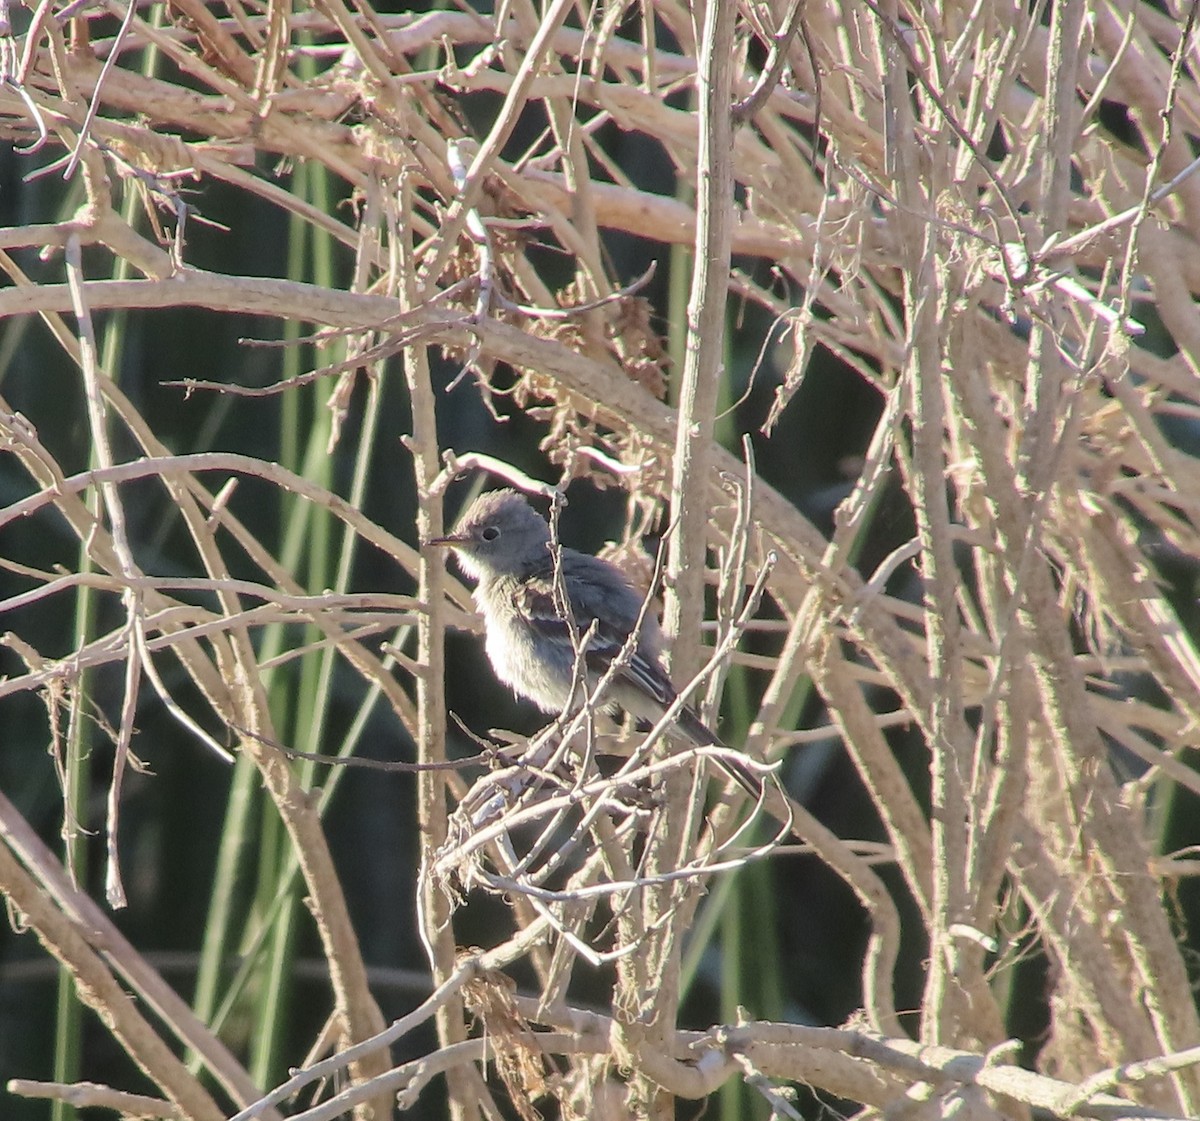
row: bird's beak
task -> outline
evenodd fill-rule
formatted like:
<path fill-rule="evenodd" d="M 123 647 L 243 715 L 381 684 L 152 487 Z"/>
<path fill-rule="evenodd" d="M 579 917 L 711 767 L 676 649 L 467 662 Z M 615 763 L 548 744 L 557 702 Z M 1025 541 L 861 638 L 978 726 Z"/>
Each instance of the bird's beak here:
<path fill-rule="evenodd" d="M 467 535 L 449 535 L 441 537 L 431 538 L 422 542 L 423 546 L 431 546 L 454 547 L 468 543 L 470 539 Z"/>

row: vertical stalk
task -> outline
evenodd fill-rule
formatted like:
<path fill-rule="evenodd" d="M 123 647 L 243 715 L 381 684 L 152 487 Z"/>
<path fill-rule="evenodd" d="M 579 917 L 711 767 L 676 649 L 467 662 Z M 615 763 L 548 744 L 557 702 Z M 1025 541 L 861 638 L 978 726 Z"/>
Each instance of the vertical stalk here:
<path fill-rule="evenodd" d="M 699 63 L 699 142 L 697 172 L 697 223 L 693 278 L 687 316 L 687 341 L 676 430 L 671 497 L 677 528 L 669 543 L 665 629 L 674 640 L 669 666 L 681 682 L 699 667 L 700 624 L 705 596 L 705 566 L 714 419 L 724 358 L 725 306 L 729 275 L 733 198 L 731 105 L 736 5 L 712 0 L 706 5 Z M 644 937 L 646 950 L 622 960 L 619 975 L 619 1045 L 646 1074 L 639 1086 L 648 1116 L 664 1119 L 675 1115 L 671 1096 L 659 1087 L 687 1076 L 670 1058 L 669 1041 L 678 1013 L 682 931 L 686 929 L 699 898 L 696 888 L 676 885 L 644 890 L 641 901 L 640 928 L 627 929 L 629 938 Z M 664 803 L 648 838 L 645 868 L 650 877 L 682 866 L 693 854 L 699 818 L 690 777 L 682 771 L 666 780 Z"/>
<path fill-rule="evenodd" d="M 62 830 L 65 863 L 77 885 L 86 889 L 86 880 L 80 883 L 79 872 L 87 865 L 86 836 L 80 826 L 86 807 L 91 775 L 89 735 L 91 724 L 82 714 L 83 699 L 92 675 L 83 669 L 72 697 L 66 741 L 66 756 L 63 761 L 64 819 Z M 57 980 L 53 1075 L 55 1082 L 75 1082 L 80 1075 L 82 1046 L 82 1006 L 76 993 L 74 976 L 65 966 L 60 966 Z M 74 648 L 80 650 L 86 643 L 94 627 L 95 595 L 86 585 L 81 585 L 76 596 Z M 77 1116 L 75 1107 L 57 1099 L 51 1106 L 51 1121 L 70 1121 Z M 87 543 L 82 542 L 79 549 L 78 570 L 85 573 L 92 569 Z M 94 492 L 88 502 L 89 510 L 98 515 L 100 497 Z M 88 465 L 95 466 L 94 450 Z"/>
<path fill-rule="evenodd" d="M 78 827 L 85 814 L 91 776 L 90 755 L 87 745 L 89 721 L 82 716 L 81 705 L 88 691 L 91 673 L 81 669 L 77 690 L 73 693 L 64 764 L 64 856 L 67 866 L 77 878 L 81 869 L 86 869 L 86 840 Z M 75 981 L 68 969 L 60 968 L 57 986 L 53 1078 L 60 1082 L 73 1082 L 80 1076 L 83 1022 L 82 1006 L 75 992 Z M 127 314 L 124 310 L 114 313 L 105 331 L 100 367 L 111 373 L 117 369 L 123 345 Z M 94 626 L 95 600 L 92 590 L 81 584 L 76 600 L 74 649 L 83 648 Z M 56 1099 L 51 1106 L 51 1121 L 68 1121 L 77 1115 L 75 1107 Z M 135 191 L 127 191 L 122 206 L 122 218 L 132 225 L 138 212 L 138 199 Z M 148 77 L 155 72 L 159 50 L 150 44 L 145 51 L 141 72 Z M 90 572 L 93 567 L 86 541 L 79 550 L 78 572 Z M 117 257 L 112 274 L 114 280 L 128 279 L 130 267 L 127 261 Z M 98 495 L 89 498 L 89 508 L 98 516 L 100 511 Z M 78 189 L 69 192 L 64 214 L 75 208 L 71 201 Z M 97 466 L 96 448 L 91 449 L 89 467 Z M 161 12 L 156 10 L 153 17 L 156 24 L 161 21 Z"/>
<path fill-rule="evenodd" d="M 445 579 L 444 558 L 439 550 L 422 546 L 418 574 L 418 599 L 424 606 L 418 625 L 416 664 L 422 668 L 416 678 L 418 714 L 417 739 L 418 763 L 435 765 L 446 761 L 445 657 L 442 612 Z M 417 775 L 419 833 L 422 841 L 422 872 L 418 889 L 422 932 L 436 986 L 447 979 L 455 967 L 456 948 L 447 898 L 427 873 L 430 856 L 444 844 L 448 830 L 445 772 L 430 769 Z M 422 542 L 444 533 L 441 499 L 433 493 L 433 483 L 440 471 L 435 402 L 426 347 L 417 344 L 404 350 L 404 372 L 410 399 L 412 434 L 406 442 L 412 455 L 417 497 L 417 535 Z M 399 182 L 399 272 L 403 280 L 399 292 L 402 311 L 416 304 L 413 280 L 416 272 L 412 256 L 411 187 L 406 174 Z M 478 1114 L 473 1082 L 462 1068 L 447 1072 L 451 1118 L 460 1121 Z M 445 1047 L 468 1038 L 461 1001 L 457 997 L 438 1009 L 436 1021 L 440 1047 Z"/>

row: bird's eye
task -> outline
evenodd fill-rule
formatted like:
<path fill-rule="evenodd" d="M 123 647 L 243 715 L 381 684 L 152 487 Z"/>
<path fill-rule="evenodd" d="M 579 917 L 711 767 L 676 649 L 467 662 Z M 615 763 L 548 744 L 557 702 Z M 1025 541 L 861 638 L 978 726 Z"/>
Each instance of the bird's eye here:
<path fill-rule="evenodd" d="M 500 536 L 500 532 L 498 528 L 494 526 L 486 526 L 481 532 L 481 537 L 486 541 L 493 541 Z"/>

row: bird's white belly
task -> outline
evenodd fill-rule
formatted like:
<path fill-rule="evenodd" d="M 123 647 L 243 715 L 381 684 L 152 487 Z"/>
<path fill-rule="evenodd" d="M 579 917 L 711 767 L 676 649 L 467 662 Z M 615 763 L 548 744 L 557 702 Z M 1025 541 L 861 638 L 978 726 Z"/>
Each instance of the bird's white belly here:
<path fill-rule="evenodd" d="M 556 714 L 562 710 L 568 700 L 569 680 L 560 680 L 547 663 L 546 659 L 537 657 L 535 645 L 536 637 L 527 626 L 511 623 L 497 617 L 496 613 L 488 612 L 489 616 L 485 644 L 485 648 L 496 675 L 518 695 L 525 697 L 536 704 L 544 711 Z"/>

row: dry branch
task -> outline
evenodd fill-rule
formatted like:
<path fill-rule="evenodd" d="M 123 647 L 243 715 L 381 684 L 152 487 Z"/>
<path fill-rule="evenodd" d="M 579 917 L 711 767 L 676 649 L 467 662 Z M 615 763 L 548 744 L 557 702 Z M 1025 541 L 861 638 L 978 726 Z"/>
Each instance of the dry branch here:
<path fill-rule="evenodd" d="M 110 802 L 111 898 L 118 901 L 120 777 L 147 684 L 191 735 L 252 757 L 293 843 L 329 967 L 343 1053 L 312 1071 L 354 1066 L 354 1084 L 301 1116 L 406 1107 L 435 1074 L 447 1076 L 456 1117 L 495 1115 L 479 1066 L 491 1060 L 459 1006 L 458 911 L 477 892 L 507 897 L 512 921 L 487 968 L 525 961 L 541 998 L 482 1002 L 513 1034 L 503 1073 L 520 1111 L 596 1076 L 595 1055 L 621 1066 L 634 1108 L 655 1116 L 742 1077 L 784 1110 L 777 1082 L 803 1082 L 874 1108 L 1003 1116 L 1176 1117 L 1200 1111 L 1200 1022 L 1153 814 L 1176 787 L 1193 791 L 1200 666 L 1192 624 L 1164 585 L 1172 562 L 1194 575 L 1200 551 L 1200 187 L 1195 5 L 1177 14 L 1145 1 L 921 6 L 901 1 L 599 5 L 583 24 L 566 1 L 401 17 L 331 0 L 310 7 L 174 0 L 161 26 L 135 5 L 108 3 L 108 19 L 43 2 L 1 56 L 0 135 L 25 146 L 23 160 L 79 161 L 85 203 L 65 220 L 0 230 L 0 319 L 39 315 L 79 369 L 95 468 L 73 474 L 13 401 L 0 401 L 0 445 L 27 489 L 0 514 L 0 527 L 65 523 L 91 570 L 46 571 L 0 553 L 17 586 L 0 594 L 0 617 L 89 590 L 121 602 L 124 622 L 54 658 L 15 632 L 0 706 L 39 693 L 54 743 L 59 707 L 98 665 L 126 673 Z M 525 409 L 560 475 L 553 497 L 581 477 L 628 492 L 629 539 L 670 524 L 666 619 L 680 679 L 705 663 L 700 610 L 710 593 L 719 605 L 716 647 L 694 683 L 718 692 L 748 626 L 778 640 L 739 657 L 765 674 L 742 748 L 765 791 L 756 807 L 711 778 L 740 765 L 729 751 L 664 752 L 663 728 L 621 739 L 604 723 L 602 695 L 546 734 L 507 753 L 522 764 L 464 780 L 422 771 L 417 813 L 423 840 L 422 929 L 439 998 L 385 1036 L 316 809 L 273 730 L 266 682 L 272 667 L 322 651 L 383 696 L 427 763 L 446 758 L 443 627 L 466 625 L 467 592 L 410 543 L 442 532 L 441 497 L 462 466 L 529 483 L 524 465 L 444 452 L 430 348 L 452 357 L 494 411 Z M 334 443 L 348 431 L 363 368 L 375 394 L 390 354 L 402 353 L 412 424 L 405 441 L 420 513 L 409 542 L 384 531 L 345 498 L 261 457 L 168 449 L 99 363 L 90 317 L 107 308 L 166 317 L 181 307 L 311 325 L 326 365 L 262 390 L 209 380 L 186 390 L 280 399 L 333 378 Z M 680 953 L 711 878 L 770 852 L 790 832 L 852 886 L 872 926 L 861 983 L 868 1021 L 889 1038 L 758 1022 L 680 1033 Z M 776 442 L 822 348 L 879 392 L 879 421 L 828 538 L 715 437 L 719 400 L 740 394 L 723 347 L 731 293 L 773 325 L 756 343 L 774 391 L 758 433 Z M 189 264 L 183 183 L 222 181 L 354 256 L 351 289 L 202 270 Z M 51 882 L 5 830 L 5 889 L 143 1069 L 188 1117 L 220 1112 L 131 1006 Z M 233 512 L 209 474 L 240 478 L 340 519 L 348 545 L 373 544 L 419 589 L 414 599 L 316 593 Z M 889 891 L 868 861 L 791 801 L 769 764 L 836 728 L 880 820 L 901 886 Z M 618 233 L 648 249 L 690 246 L 695 264 L 677 406 L 660 399 L 669 367 L 638 283 L 624 286 L 608 255 Z M 1040 1072 L 1007 1061 L 1003 952 L 1015 899 L 1051 968 Z M 194 571 L 171 580 L 152 573 L 127 530 L 125 487 L 151 477 L 188 537 Z M 901 895 L 915 903 L 914 944 L 928 945 L 924 1000 L 910 1024 L 895 1007 Z M 269 160 L 303 166 L 362 204 L 357 222 L 315 206 L 292 182 L 259 173 Z M 246 1117 L 274 1110 L 308 1073 L 259 1098 L 232 1059 L 211 1047 L 205 1060 Z M 616 961 L 610 1018 L 571 1008 L 573 972 Z M 416 1063 L 392 1068 L 384 1044 L 436 1013 L 440 1050 Z M 870 571 L 857 568 L 887 500 L 916 525 Z M 260 658 L 258 628 L 301 619 L 315 629 L 300 649 Z M 897 760 L 890 735 L 903 726 L 922 744 L 931 803 Z M 652 187 L 624 161 L 623 142 L 670 168 L 678 189 Z M 370 641 L 386 625 L 416 624 L 417 649 L 383 657 Z M 531 1038 L 570 1075 L 519 1083 Z M 568 255 L 573 281 L 557 292 L 533 244 Z M 141 279 L 90 280 L 83 267 L 104 251 Z M 493 103 L 480 141 L 464 136 L 458 105 Z M 820 728 L 788 726 L 795 699 L 812 686 Z M 158 671 L 165 651 L 188 675 L 186 705 Z M 32 248 L 49 261 L 35 284 L 13 257 Z M 172 66 L 148 77 L 134 60 L 152 45 Z M 1123 774 L 1113 743 L 1139 757 L 1141 774 Z M 147 222 L 120 208 L 123 191 L 144 201 Z M 768 843 L 751 835 L 762 815 L 779 819 Z M 192 1048 L 203 1030 L 163 1017 Z M 629 756 L 601 774 L 598 748 Z"/>

